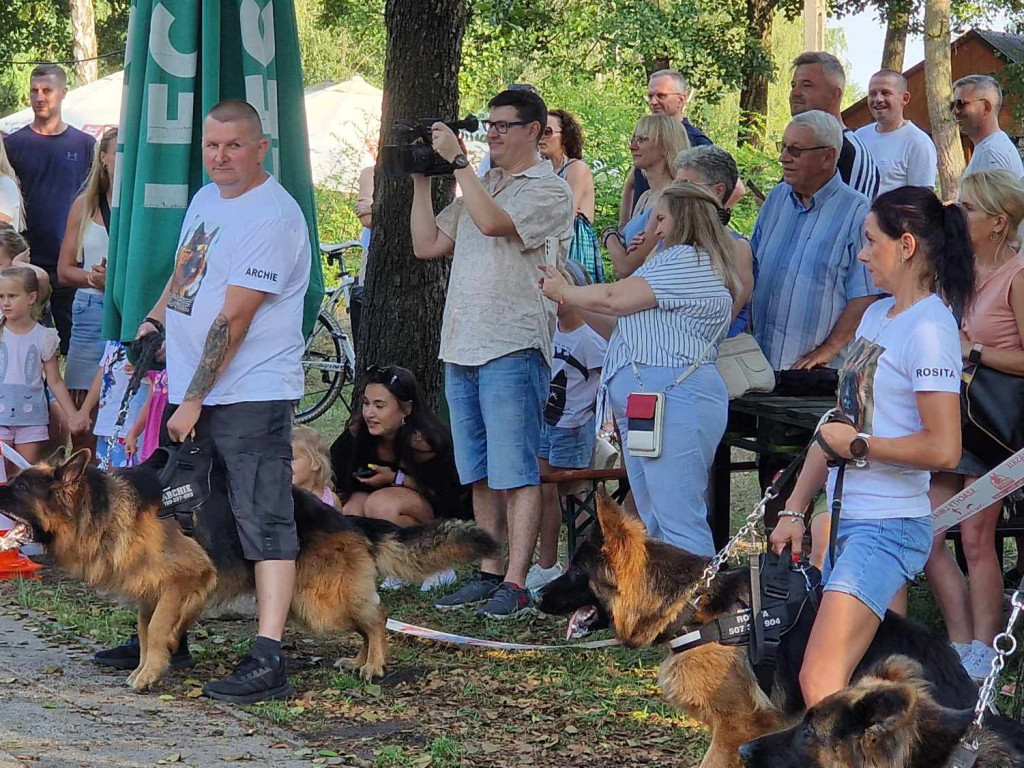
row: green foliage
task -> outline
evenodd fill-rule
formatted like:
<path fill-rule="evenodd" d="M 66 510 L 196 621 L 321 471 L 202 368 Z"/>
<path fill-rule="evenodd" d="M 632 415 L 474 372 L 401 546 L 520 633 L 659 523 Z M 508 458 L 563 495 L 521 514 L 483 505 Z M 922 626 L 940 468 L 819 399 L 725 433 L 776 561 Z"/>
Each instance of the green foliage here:
<path fill-rule="evenodd" d="M 344 81 L 357 74 L 379 85 L 383 80 L 385 37 L 386 33 L 382 0 L 365 0 L 356 6 L 337 0 L 295 0 L 295 9 L 299 34 L 304 80 L 307 86 L 326 81 Z"/>

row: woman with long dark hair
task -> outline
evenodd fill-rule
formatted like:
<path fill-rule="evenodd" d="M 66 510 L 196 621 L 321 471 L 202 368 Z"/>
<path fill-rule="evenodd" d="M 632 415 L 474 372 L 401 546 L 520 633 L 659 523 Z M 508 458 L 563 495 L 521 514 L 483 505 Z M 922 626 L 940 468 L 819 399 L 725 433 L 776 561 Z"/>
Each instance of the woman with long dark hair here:
<path fill-rule="evenodd" d="M 924 568 L 932 543 L 931 507 L 928 496 L 930 472 L 955 468 L 961 455 L 960 408 L 961 343 L 955 314 L 961 316 L 974 291 L 974 262 L 966 218 L 958 205 L 943 205 L 930 188 L 902 187 L 877 197 L 865 222 L 865 243 L 858 257 L 866 265 L 876 286 L 891 295 L 874 303 L 866 310 L 839 374 L 842 413 L 854 424 L 834 422 L 820 428 L 830 453 L 848 460 L 834 563 L 826 559 L 824 593 L 800 671 L 801 690 L 807 707 L 847 686 L 893 599 Z M 827 483 L 830 504 L 837 470 L 827 468 L 824 450 L 814 444 L 770 539 L 776 553 L 789 544 L 800 554 L 805 529 L 804 516 L 818 490 Z"/>
<path fill-rule="evenodd" d="M 400 366 L 373 367 L 367 370 L 356 410 L 345 429 L 331 447 L 331 457 L 338 494 L 345 514 L 377 518 L 403 526 L 423 524 L 437 517 L 465 517 L 469 511 L 468 496 L 458 479 L 450 433 L 426 402 L 415 375 Z"/>

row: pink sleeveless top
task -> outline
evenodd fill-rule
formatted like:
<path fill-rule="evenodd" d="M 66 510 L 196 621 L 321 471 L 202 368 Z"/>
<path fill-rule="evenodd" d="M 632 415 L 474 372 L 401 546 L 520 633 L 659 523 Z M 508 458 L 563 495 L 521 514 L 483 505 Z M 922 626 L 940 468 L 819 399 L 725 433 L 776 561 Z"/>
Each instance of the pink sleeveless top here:
<path fill-rule="evenodd" d="M 1012 280 L 1024 267 L 1024 256 L 1018 254 L 991 274 L 977 289 L 975 297 L 962 322 L 962 328 L 968 339 L 973 342 L 1000 349 L 1013 349 L 1018 350 L 1024 348 L 1013 310 L 1009 303 L 1009 292 Z"/>

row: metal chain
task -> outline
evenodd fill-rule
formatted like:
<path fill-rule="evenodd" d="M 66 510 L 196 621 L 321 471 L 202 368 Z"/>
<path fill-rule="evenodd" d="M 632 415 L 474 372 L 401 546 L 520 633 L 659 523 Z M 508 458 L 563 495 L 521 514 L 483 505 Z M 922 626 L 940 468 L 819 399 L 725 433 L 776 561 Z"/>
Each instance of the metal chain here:
<path fill-rule="evenodd" d="M 739 543 L 749 535 L 754 546 L 756 547 L 760 535 L 757 527 L 764 517 L 766 505 L 778 496 L 773 487 L 769 486 L 762 498 L 747 517 L 744 523 L 737 532 L 711 560 L 702 573 L 702 578 L 705 582 L 704 589 L 709 588 L 723 563 L 727 562 L 732 551 Z"/>
<path fill-rule="evenodd" d="M 1014 654 L 1017 648 L 1017 641 L 1013 634 L 1015 626 L 1024 608 L 1024 597 L 1019 586 L 1014 592 L 1011 598 L 1012 610 L 1005 630 L 994 638 L 993 645 L 996 655 L 991 664 L 991 668 L 979 691 L 979 697 L 975 707 L 975 716 L 972 726 L 975 736 L 981 730 L 986 711 L 992 706 L 996 693 L 995 687 L 997 679 L 1005 666 L 1005 658 Z"/>

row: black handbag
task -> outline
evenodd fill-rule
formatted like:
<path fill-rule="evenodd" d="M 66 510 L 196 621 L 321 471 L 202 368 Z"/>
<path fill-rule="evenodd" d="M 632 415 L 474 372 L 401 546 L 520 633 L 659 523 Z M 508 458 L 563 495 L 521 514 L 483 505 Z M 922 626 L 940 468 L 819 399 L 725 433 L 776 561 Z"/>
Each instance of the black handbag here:
<path fill-rule="evenodd" d="M 961 398 L 962 422 L 962 448 L 984 462 L 995 466 L 1024 447 L 1024 377 L 1005 373 L 981 364 L 965 366 L 962 375 Z"/>

